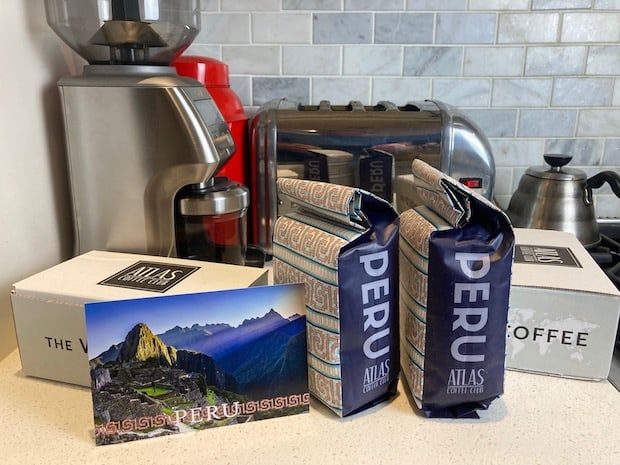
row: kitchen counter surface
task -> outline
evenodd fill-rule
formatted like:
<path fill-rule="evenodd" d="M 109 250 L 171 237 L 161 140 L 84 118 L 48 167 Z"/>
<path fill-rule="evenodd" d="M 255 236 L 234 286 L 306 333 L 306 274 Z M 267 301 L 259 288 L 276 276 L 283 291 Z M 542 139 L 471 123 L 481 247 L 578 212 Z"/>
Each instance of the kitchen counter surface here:
<path fill-rule="evenodd" d="M 598 382 L 567 379 L 510 371 L 506 373 L 505 394 L 476 420 L 446 420 L 424 418 L 414 411 L 407 389 L 399 386 L 399 395 L 387 402 L 352 417 L 339 419 L 313 399 L 311 413 L 109 446 L 95 446 L 90 391 L 85 388 L 27 377 L 22 374 L 19 355 L 17 350 L 0 362 L 0 464 L 81 464 L 160 464 L 309 464 L 446 464 L 577 464 L 620 465 L 620 394 L 608 381 Z"/>

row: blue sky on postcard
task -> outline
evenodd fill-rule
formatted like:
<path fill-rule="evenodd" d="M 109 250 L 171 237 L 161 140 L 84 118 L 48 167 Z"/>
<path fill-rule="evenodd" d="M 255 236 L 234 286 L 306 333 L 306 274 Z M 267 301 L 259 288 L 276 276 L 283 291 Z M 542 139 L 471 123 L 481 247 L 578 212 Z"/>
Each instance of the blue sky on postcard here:
<path fill-rule="evenodd" d="M 234 327 L 240 324 L 246 319 L 263 316 L 272 309 L 285 318 L 298 314 L 305 314 L 303 285 L 277 285 L 199 293 L 115 301 L 89 303 L 85 305 L 85 311 L 89 359 L 98 356 L 112 345 L 123 341 L 128 332 L 138 323 L 146 323 L 154 334 L 160 334 L 175 326 L 190 327 L 195 324 L 203 325 L 208 324 L 225 323 Z"/>

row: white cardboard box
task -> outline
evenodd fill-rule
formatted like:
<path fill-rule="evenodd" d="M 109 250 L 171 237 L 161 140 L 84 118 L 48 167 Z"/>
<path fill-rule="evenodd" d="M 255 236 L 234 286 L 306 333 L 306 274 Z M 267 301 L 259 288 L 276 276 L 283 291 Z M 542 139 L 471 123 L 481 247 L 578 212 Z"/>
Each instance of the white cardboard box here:
<path fill-rule="evenodd" d="M 620 310 L 620 293 L 572 233 L 553 231 L 515 228 L 516 241 L 509 312 L 506 368 L 568 377 L 592 379 L 605 379 L 608 375 L 612 358 Z"/>
<path fill-rule="evenodd" d="M 92 251 L 59 264 L 14 284 L 11 293 L 11 299 L 20 355 L 24 374 L 86 386 L 90 386 L 89 364 L 88 360 L 84 309 L 83 305 L 88 302 L 118 300 L 190 293 L 239 288 L 268 284 L 266 269 L 161 257 L 110 252 Z"/>

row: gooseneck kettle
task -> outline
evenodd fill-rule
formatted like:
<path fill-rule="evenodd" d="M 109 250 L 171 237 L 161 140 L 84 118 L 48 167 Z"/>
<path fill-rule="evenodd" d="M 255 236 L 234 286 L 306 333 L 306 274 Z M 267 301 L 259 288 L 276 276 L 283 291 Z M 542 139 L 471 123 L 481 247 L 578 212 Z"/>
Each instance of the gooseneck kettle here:
<path fill-rule="evenodd" d="M 620 199 L 620 175 L 612 170 L 603 171 L 589 178 L 584 171 L 566 166 L 572 159 L 571 155 L 545 154 L 544 159 L 549 166 L 530 167 L 522 177 L 516 190 L 510 200 L 507 213 L 515 227 L 558 230 L 572 232 L 585 247 L 596 246 L 601 241 L 591 190 L 601 187 L 606 181 L 616 196 Z"/>

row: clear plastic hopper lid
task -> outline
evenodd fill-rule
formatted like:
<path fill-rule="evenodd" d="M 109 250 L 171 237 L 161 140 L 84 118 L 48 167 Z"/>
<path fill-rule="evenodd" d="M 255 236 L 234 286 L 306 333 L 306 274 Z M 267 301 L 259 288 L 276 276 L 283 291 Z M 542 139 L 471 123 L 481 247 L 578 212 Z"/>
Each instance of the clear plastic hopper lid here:
<path fill-rule="evenodd" d="M 200 0 L 45 0 L 47 22 L 63 41 L 91 64 L 126 64 L 167 65 L 188 47 L 200 30 Z"/>

